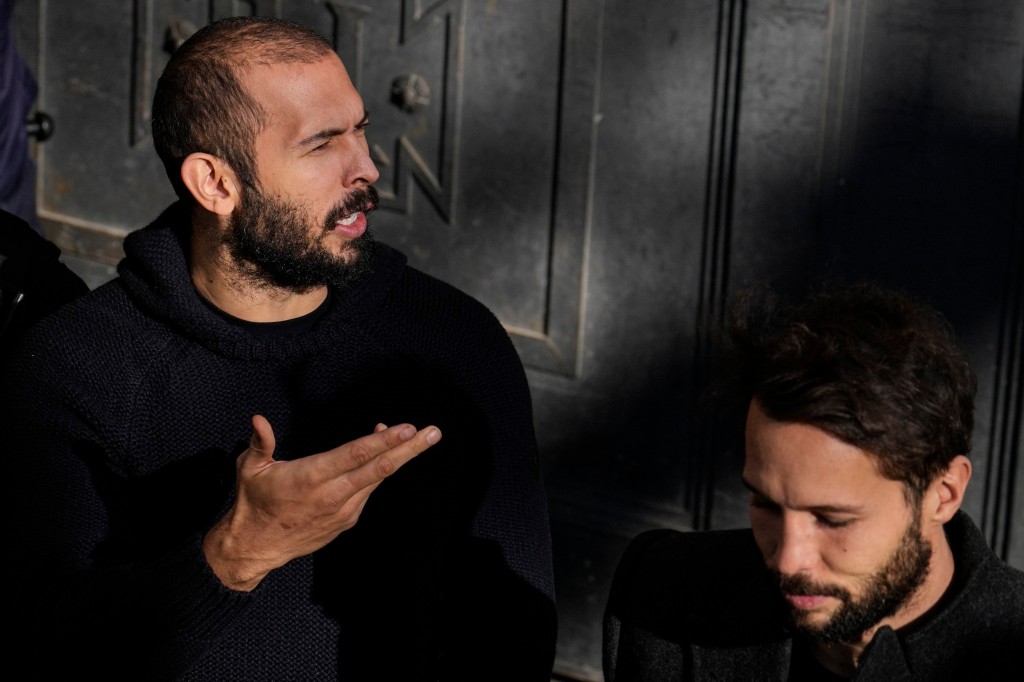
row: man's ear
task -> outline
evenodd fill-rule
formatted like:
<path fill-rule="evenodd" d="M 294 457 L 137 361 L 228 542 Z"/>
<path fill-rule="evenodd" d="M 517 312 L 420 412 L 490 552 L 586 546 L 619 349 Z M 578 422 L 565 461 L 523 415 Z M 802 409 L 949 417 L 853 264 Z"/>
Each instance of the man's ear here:
<path fill-rule="evenodd" d="M 928 492 L 925 512 L 938 522 L 943 524 L 952 518 L 962 505 L 964 495 L 973 469 L 970 461 L 965 455 L 957 455 L 950 462 L 946 469 L 931 485 Z"/>
<path fill-rule="evenodd" d="M 181 169 L 182 180 L 199 205 L 209 212 L 223 216 L 230 215 L 239 202 L 239 185 L 235 176 L 228 166 L 216 157 L 206 153 L 197 152 L 189 155 L 182 164 Z"/>

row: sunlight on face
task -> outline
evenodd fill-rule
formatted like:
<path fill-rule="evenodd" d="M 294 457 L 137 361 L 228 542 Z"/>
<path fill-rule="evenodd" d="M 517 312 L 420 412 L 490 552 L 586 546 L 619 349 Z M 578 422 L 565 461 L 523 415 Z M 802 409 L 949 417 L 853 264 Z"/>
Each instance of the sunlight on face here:
<path fill-rule="evenodd" d="M 776 575 L 794 625 L 808 634 L 829 641 L 856 641 L 878 624 L 894 617 L 915 595 L 928 576 L 931 547 L 921 533 L 919 511 L 909 508 L 902 483 L 883 477 L 871 455 L 810 425 L 771 420 L 754 400 L 748 413 L 743 481 L 752 492 L 750 507 L 751 527 L 768 569 Z"/>
<path fill-rule="evenodd" d="M 377 208 L 379 199 L 372 184 L 380 177 L 369 154 L 366 130 L 370 118 L 340 59 L 333 53 L 314 63 L 288 62 L 263 65 L 245 71 L 244 86 L 263 108 L 268 124 L 256 133 L 254 152 L 259 185 L 245 187 L 225 242 L 243 277 L 255 286 L 275 286 L 300 291 L 327 283 L 346 284 L 367 267 L 369 243 L 367 214 Z"/>
<path fill-rule="evenodd" d="M 372 237 L 368 231 L 355 239 L 341 243 L 339 252 L 323 243 L 329 239 L 335 222 L 340 216 L 357 211 L 368 212 L 378 202 L 375 190 L 371 188 L 354 190 L 346 202 L 330 210 L 323 222 L 317 219 L 314 211 L 300 204 L 275 197 L 268 197 L 256 188 L 248 188 L 242 202 L 231 217 L 230 229 L 224 234 L 224 240 L 241 273 L 250 285 L 279 287 L 301 292 L 316 285 L 331 284 L 342 288 L 350 285 L 369 269 L 372 250 Z"/>

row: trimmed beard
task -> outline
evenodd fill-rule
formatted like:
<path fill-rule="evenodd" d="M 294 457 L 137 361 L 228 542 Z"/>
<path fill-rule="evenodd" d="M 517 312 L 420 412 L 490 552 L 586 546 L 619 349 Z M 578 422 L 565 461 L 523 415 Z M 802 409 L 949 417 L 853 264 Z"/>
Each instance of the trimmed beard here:
<path fill-rule="evenodd" d="M 776 574 L 782 592 L 800 595 L 822 595 L 835 597 L 842 603 L 829 621 L 820 627 L 801 622 L 800 612 L 790 609 L 791 621 L 798 630 L 819 640 L 832 643 L 859 641 L 863 634 L 882 620 L 893 615 L 908 602 L 924 582 L 929 572 L 932 546 L 920 533 L 920 512 L 918 511 L 896 549 L 886 563 L 871 576 L 862 595 L 855 600 L 846 589 L 834 585 L 818 584 L 801 575 L 783 576 Z"/>
<path fill-rule="evenodd" d="M 303 206 L 264 194 L 258 187 L 251 186 L 246 189 L 238 209 L 232 214 L 229 228 L 223 240 L 246 283 L 262 288 L 277 287 L 301 293 L 322 285 L 332 285 L 341 289 L 348 288 L 372 268 L 373 238 L 369 231 L 348 242 L 340 254 L 331 253 L 321 242 L 333 230 L 337 219 L 357 211 L 368 213 L 378 206 L 378 194 L 373 186 L 353 191 L 346 200 L 327 212 L 319 239 L 311 239 L 308 232 L 315 219 Z"/>

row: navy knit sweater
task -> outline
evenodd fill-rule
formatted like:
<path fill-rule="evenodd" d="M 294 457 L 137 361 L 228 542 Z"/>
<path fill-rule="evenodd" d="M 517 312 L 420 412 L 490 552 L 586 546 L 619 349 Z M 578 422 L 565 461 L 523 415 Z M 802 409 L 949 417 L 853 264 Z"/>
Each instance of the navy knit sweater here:
<path fill-rule="evenodd" d="M 310 332 L 263 339 L 236 327 L 206 306 L 191 285 L 186 268 L 187 216 L 180 206 L 171 206 L 153 224 L 126 237 L 118 277 L 34 326 L 4 381 L 2 415 L 8 625 L 16 630 L 6 659 L 24 661 L 33 679 L 180 680 L 427 680 L 470 679 L 549 680 L 554 655 L 555 623 L 549 525 L 539 472 L 528 385 L 510 338 L 493 315 L 471 297 L 407 265 L 403 255 L 378 242 L 372 272 L 348 292 L 333 291 L 331 308 Z M 201 538 L 233 501 L 235 457 L 247 446 L 254 412 L 266 416 L 275 431 L 278 459 L 291 459 L 326 450 L 371 432 L 376 422 L 439 426 L 444 439 L 385 481 L 371 496 L 357 525 L 318 552 L 273 571 L 251 594 L 228 590 L 213 575 L 200 550 Z"/>

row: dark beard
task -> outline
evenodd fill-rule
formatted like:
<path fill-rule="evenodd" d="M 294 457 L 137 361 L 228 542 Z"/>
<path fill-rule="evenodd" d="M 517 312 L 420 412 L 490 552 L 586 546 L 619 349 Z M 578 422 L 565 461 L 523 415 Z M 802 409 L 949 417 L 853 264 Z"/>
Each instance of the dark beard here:
<path fill-rule="evenodd" d="M 342 289 L 349 287 L 372 268 L 373 238 L 368 230 L 347 244 L 343 253 L 336 255 L 308 236 L 312 218 L 302 207 L 262 193 L 257 187 L 247 187 L 240 205 L 232 216 L 230 228 L 223 239 L 247 283 L 261 287 L 276 287 L 303 293 L 315 287 L 329 284 Z M 322 236 L 328 234 L 340 217 L 360 210 L 367 213 L 378 205 L 378 194 L 373 187 L 354 191 L 345 202 L 329 211 L 324 222 Z"/>
<path fill-rule="evenodd" d="M 820 627 L 814 627 L 801 622 L 797 612 L 791 611 L 795 627 L 806 634 L 826 642 L 857 642 L 865 632 L 883 619 L 894 615 L 922 585 L 928 574 L 932 547 L 920 534 L 920 519 L 918 514 L 908 528 L 898 547 L 883 567 L 875 573 L 862 596 L 855 601 L 847 590 L 833 585 L 817 584 L 802 576 L 778 576 L 781 590 L 786 593 L 794 594 L 831 596 L 841 600 L 841 605 L 828 623 Z"/>

